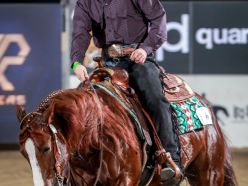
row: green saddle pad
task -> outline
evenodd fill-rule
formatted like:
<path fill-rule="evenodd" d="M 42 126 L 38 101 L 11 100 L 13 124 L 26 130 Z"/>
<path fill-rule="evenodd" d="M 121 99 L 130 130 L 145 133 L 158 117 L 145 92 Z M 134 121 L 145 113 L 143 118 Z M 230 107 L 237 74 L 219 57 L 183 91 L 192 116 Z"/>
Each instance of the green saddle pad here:
<path fill-rule="evenodd" d="M 177 102 L 171 102 L 171 105 L 173 109 L 173 115 L 176 122 L 179 134 L 182 134 L 201 129 L 206 125 L 212 124 L 212 119 L 211 114 L 208 108 L 202 103 L 200 101 L 197 97 L 194 96 L 190 98 L 183 101 Z"/>

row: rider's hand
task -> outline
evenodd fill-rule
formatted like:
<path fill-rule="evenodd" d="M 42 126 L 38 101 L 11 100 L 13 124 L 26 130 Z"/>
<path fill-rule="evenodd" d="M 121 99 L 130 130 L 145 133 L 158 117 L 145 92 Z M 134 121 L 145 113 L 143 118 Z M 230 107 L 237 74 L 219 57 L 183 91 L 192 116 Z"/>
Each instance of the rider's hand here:
<path fill-rule="evenodd" d="M 143 64 L 145 61 L 147 57 L 147 53 L 144 49 L 140 48 L 135 50 L 134 50 L 131 55 L 130 58 L 130 59 L 136 63 L 138 63 Z"/>
<path fill-rule="evenodd" d="M 84 82 L 84 81 L 89 79 L 89 78 L 86 67 L 80 64 L 75 68 L 74 72 L 79 80 L 82 82 Z"/>

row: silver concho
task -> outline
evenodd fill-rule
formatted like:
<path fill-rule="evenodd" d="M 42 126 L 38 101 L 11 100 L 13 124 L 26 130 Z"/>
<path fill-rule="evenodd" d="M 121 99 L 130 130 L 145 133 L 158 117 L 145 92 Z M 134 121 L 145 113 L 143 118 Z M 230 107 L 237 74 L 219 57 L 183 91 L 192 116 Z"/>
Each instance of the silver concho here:
<path fill-rule="evenodd" d="M 111 45 L 110 48 L 109 46 L 107 50 L 109 57 L 114 58 L 120 57 L 123 56 L 122 47 L 123 46 L 116 44 Z"/>

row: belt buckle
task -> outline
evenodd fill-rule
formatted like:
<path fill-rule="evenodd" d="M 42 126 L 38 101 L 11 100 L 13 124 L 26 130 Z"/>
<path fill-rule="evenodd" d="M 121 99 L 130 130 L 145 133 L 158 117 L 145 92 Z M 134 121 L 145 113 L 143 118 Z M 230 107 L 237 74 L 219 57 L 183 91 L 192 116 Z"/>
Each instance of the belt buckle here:
<path fill-rule="evenodd" d="M 121 45 L 117 44 L 111 44 L 113 45 L 109 46 L 107 50 L 109 57 L 113 58 L 122 57 L 123 55 L 123 47 Z"/>

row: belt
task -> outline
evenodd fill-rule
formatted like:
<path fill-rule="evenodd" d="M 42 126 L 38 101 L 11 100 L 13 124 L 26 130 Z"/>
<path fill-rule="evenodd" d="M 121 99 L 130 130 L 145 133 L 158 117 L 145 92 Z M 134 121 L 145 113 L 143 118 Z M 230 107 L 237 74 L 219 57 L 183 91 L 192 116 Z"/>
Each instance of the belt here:
<path fill-rule="evenodd" d="M 111 44 L 113 45 L 109 45 L 105 47 L 104 46 L 102 52 L 103 56 L 103 57 L 108 58 L 116 58 L 123 57 L 131 55 L 132 52 L 137 48 L 138 44 L 123 45 L 119 44 Z"/>

